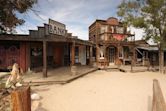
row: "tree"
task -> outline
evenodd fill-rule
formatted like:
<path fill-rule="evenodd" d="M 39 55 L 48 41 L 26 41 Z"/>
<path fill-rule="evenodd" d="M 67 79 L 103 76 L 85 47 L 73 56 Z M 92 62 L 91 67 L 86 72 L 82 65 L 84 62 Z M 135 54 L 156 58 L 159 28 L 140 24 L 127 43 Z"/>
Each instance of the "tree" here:
<path fill-rule="evenodd" d="M 164 45 L 166 38 L 166 0 L 129 0 L 125 0 L 118 6 L 118 10 L 117 14 L 122 20 L 125 24 L 138 28 L 142 28 L 145 32 L 146 33 L 145 40 L 147 40 L 151 39 L 158 44 L 159 48 L 159 68 L 161 73 L 163 73 L 164 61 L 164 52 L 163 50 L 165 46 Z"/>
<path fill-rule="evenodd" d="M 37 3 L 37 0 L 0 0 L 0 32 L 3 33 L 7 33 L 12 31 L 16 26 L 21 25 L 25 22 L 23 19 L 18 18 L 17 13 L 20 13 L 21 14 L 26 12 L 33 7 L 34 4 Z"/>

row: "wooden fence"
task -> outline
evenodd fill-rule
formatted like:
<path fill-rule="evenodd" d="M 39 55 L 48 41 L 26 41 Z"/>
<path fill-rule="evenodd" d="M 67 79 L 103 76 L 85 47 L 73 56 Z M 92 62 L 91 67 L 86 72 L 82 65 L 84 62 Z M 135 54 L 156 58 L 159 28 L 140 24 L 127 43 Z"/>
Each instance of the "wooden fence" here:
<path fill-rule="evenodd" d="M 153 82 L 153 96 L 152 107 L 152 111 L 166 111 L 166 106 L 165 101 L 163 96 L 162 91 L 160 87 L 160 85 L 158 81 L 159 80 L 154 79 Z"/>

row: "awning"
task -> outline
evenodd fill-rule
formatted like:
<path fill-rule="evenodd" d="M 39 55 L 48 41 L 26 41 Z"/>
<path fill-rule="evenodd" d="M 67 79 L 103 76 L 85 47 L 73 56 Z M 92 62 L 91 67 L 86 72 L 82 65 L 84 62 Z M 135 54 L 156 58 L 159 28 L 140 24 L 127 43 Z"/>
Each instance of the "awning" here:
<path fill-rule="evenodd" d="M 136 48 L 141 49 L 149 51 L 158 51 L 158 47 L 138 47 Z"/>

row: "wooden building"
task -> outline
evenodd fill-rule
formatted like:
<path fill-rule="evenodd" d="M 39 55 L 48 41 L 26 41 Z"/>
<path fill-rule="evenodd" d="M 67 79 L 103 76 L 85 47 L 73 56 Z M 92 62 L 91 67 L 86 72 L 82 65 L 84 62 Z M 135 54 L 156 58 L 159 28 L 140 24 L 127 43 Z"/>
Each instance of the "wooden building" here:
<path fill-rule="evenodd" d="M 23 70 L 23 71 L 27 71 L 29 68 L 33 70 L 38 69 L 43 69 L 43 76 L 46 77 L 47 75 L 47 70 L 49 67 L 56 68 L 54 67 L 65 66 L 71 66 L 76 64 L 85 65 L 91 64 L 92 50 L 95 45 L 92 42 L 78 39 L 78 38 L 67 32 L 66 27 L 64 24 L 54 21 L 50 19 L 48 24 L 44 24 L 44 26 L 40 28 L 39 26 L 37 30 L 31 30 L 29 31 L 30 35 L 10 34 L 0 34 L 0 70 L 3 69 L 7 69 L 8 67 L 13 65 L 13 63 L 18 63 Z"/>
<path fill-rule="evenodd" d="M 94 23 L 89 26 L 89 40 L 96 44 L 96 60 L 97 66 L 101 68 L 111 65 L 130 64 L 135 62 L 135 38 L 134 34 L 131 34 L 130 31 L 127 31 L 127 27 L 120 22 L 119 22 L 117 18 L 111 17 L 106 20 L 96 20 Z"/>

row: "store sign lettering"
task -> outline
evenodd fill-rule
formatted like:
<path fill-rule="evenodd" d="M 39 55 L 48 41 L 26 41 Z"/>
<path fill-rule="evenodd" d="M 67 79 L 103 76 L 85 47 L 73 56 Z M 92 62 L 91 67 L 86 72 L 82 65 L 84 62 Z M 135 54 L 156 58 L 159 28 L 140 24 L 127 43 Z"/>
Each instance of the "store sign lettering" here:
<path fill-rule="evenodd" d="M 54 34 L 60 35 L 64 36 L 66 33 L 66 26 L 63 24 L 59 22 L 49 19 L 49 33 Z"/>

